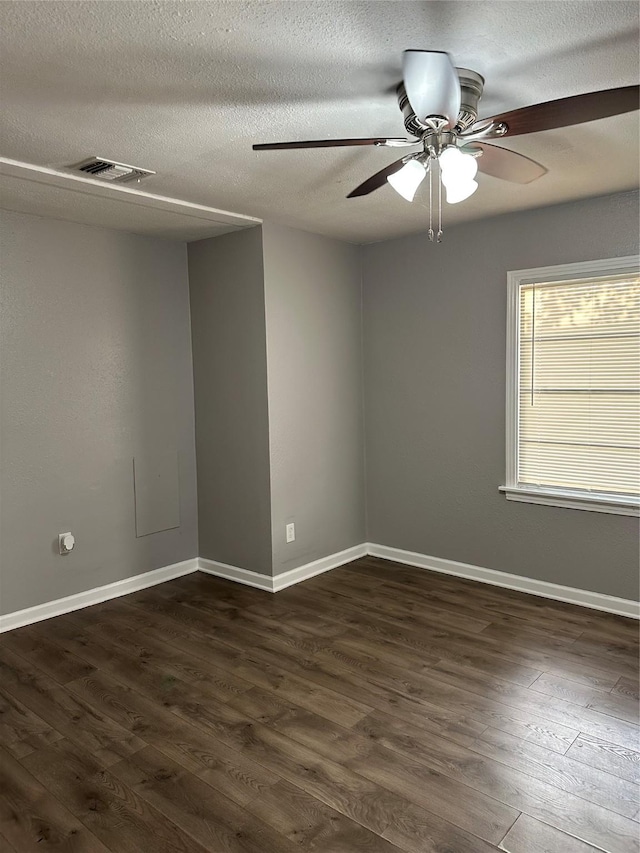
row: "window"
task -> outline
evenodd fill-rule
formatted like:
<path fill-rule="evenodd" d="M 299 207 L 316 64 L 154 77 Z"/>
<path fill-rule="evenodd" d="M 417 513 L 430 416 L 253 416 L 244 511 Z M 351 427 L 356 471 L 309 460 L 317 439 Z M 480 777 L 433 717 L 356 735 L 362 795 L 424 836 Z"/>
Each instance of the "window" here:
<path fill-rule="evenodd" d="M 506 485 L 501 488 L 508 499 L 620 514 L 640 515 L 640 277 L 637 256 L 508 273 L 507 368 L 507 442 Z"/>

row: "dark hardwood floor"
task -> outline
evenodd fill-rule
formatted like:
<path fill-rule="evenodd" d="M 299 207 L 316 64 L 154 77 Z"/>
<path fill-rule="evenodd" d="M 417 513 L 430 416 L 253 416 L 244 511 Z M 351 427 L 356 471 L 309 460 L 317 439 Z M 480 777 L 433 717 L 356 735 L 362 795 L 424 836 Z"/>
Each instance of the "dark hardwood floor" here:
<path fill-rule="evenodd" d="M 51 850 L 78 853 L 205 853 L 305 853 L 489 853 L 500 849 L 512 853 L 630 853 L 639 850 L 638 625 L 631 620 L 367 557 L 274 595 L 198 574 L 0 636 L 0 849 L 19 852 Z"/>

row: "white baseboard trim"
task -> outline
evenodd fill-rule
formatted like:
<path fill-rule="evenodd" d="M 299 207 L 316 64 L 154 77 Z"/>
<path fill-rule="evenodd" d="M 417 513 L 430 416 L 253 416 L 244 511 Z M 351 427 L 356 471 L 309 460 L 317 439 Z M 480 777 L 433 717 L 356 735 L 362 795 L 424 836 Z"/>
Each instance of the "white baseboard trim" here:
<path fill-rule="evenodd" d="M 362 543 L 299 567 L 280 574 L 273 577 L 274 592 L 278 591 L 327 571 L 334 569 L 367 555 L 368 551 L 366 543 Z"/>
<path fill-rule="evenodd" d="M 222 578 L 258 588 L 274 593 L 293 585 L 367 555 L 367 545 L 364 543 L 274 576 L 268 576 L 244 569 L 204 558 L 199 558 L 198 563 L 200 571 Z"/>
<path fill-rule="evenodd" d="M 369 543 L 366 550 L 369 555 L 436 572 L 453 575 L 496 586 L 508 588 L 542 597 L 608 612 L 640 620 L 640 603 L 599 593 L 556 584 L 441 558 L 433 557 L 392 547 Z"/>
<path fill-rule="evenodd" d="M 170 565 L 109 584 L 15 612 L 0 616 L 0 633 L 8 631 L 80 609 L 115 598 L 195 572 L 198 568 L 198 562 L 196 558 Z"/>
<path fill-rule="evenodd" d="M 198 560 L 198 571 L 205 573 L 221 578 L 268 591 L 273 592 L 273 579 L 272 577 L 238 567 L 200 557 Z"/>
<path fill-rule="evenodd" d="M 0 633 L 51 618 L 140 590 L 198 571 L 274 593 L 293 585 L 368 555 L 431 571 L 457 576 L 554 600 L 561 601 L 640 620 L 640 604 L 633 601 L 511 574 L 495 570 L 372 543 L 363 543 L 272 577 L 204 558 L 196 558 L 167 566 L 106 585 L 12 613 L 0 617 Z"/>

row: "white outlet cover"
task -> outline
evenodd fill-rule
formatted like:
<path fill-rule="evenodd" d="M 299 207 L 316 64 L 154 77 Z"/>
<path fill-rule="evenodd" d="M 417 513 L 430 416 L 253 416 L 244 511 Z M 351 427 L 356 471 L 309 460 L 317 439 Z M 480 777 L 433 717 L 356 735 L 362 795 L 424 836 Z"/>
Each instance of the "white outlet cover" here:
<path fill-rule="evenodd" d="M 75 544 L 75 538 L 71 532 L 66 532 L 68 533 L 59 534 L 58 538 L 59 542 L 59 550 L 60 554 L 65 554 L 70 552 L 74 548 Z"/>
<path fill-rule="evenodd" d="M 295 523 L 288 523 L 286 526 L 286 542 L 289 543 L 295 541 Z"/>

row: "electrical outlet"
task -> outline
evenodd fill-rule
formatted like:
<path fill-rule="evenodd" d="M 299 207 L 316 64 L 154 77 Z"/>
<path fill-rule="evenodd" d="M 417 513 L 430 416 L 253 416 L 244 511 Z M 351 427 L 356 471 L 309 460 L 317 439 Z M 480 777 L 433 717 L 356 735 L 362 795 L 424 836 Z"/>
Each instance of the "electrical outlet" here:
<path fill-rule="evenodd" d="M 75 538 L 71 532 L 60 534 L 58 536 L 58 547 L 60 555 L 66 555 L 70 553 L 73 549 L 75 545 Z"/>
<path fill-rule="evenodd" d="M 286 524 L 286 542 L 289 543 L 295 541 L 295 525 L 293 522 Z"/>

